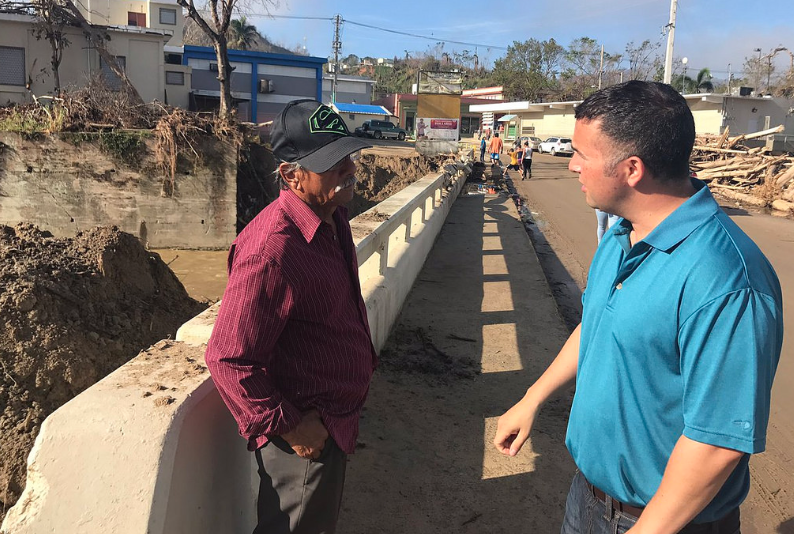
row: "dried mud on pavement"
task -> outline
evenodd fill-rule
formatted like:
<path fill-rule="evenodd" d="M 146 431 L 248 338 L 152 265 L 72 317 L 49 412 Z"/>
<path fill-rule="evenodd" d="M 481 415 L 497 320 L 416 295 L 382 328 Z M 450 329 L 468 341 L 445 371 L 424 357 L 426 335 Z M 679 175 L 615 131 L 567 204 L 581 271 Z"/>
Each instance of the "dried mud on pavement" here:
<path fill-rule="evenodd" d="M 512 200 L 500 195 L 462 196 L 456 200 L 439 237 L 411 291 L 383 352 L 363 415 L 357 452 L 350 459 L 339 529 L 340 534 L 378 533 L 545 532 L 558 532 L 574 466 L 563 444 L 571 393 L 549 403 L 541 413 L 529 441 L 517 457 L 509 458 L 498 454 L 491 443 L 498 417 L 518 400 L 555 356 L 568 335 Z"/>

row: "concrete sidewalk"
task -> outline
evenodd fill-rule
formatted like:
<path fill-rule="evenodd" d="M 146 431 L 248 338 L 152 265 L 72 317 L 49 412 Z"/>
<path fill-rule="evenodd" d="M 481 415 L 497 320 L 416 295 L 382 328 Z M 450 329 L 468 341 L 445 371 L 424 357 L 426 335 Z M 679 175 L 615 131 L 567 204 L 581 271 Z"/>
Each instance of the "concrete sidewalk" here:
<path fill-rule="evenodd" d="M 339 533 L 380 532 L 393 533 L 478 532 L 507 529 L 523 532 L 555 532 L 561 524 L 564 501 L 575 468 L 563 444 L 571 394 L 546 405 L 537 422 L 530 441 L 515 459 L 499 455 L 491 444 L 498 416 L 520 399 L 528 386 L 545 370 L 568 336 L 543 273 L 512 199 L 505 195 L 464 195 L 459 196 L 384 348 L 363 417 L 358 451 L 350 460 Z"/>

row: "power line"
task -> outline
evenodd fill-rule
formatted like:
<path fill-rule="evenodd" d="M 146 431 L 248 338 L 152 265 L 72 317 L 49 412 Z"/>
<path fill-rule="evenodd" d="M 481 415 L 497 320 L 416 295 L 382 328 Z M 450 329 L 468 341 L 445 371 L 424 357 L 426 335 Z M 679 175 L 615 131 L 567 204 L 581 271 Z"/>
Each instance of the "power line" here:
<path fill-rule="evenodd" d="M 317 20 L 334 21 L 336 17 L 320 17 L 298 16 L 282 15 L 260 14 L 250 14 L 249 16 L 265 17 L 272 18 L 306 20 Z"/>
<path fill-rule="evenodd" d="M 440 42 L 501 50 L 506 50 L 509 48 L 479 43 L 465 42 L 428 36 L 381 27 L 353 21 L 348 19 L 342 19 L 343 23 L 390 33 L 428 40 L 436 42 Z M 334 17 L 316 17 L 302 16 L 259 14 L 253 14 L 250 16 L 261 16 L 273 18 L 305 20 L 316 20 L 335 21 Z"/>
<path fill-rule="evenodd" d="M 507 50 L 507 47 L 503 47 L 479 43 L 474 43 L 458 41 L 433 37 L 430 37 L 417 34 L 384 28 L 357 22 L 346 19 L 345 22 L 358 26 L 396 34 L 429 40 L 437 42 L 441 42 L 471 46 L 503 50 Z"/>

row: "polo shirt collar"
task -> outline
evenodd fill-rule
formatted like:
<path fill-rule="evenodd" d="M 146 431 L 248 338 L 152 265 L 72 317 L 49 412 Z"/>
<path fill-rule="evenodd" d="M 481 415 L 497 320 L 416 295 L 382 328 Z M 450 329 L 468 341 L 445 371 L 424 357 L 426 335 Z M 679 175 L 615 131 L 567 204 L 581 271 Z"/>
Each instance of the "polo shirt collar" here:
<path fill-rule="evenodd" d="M 318 215 L 290 189 L 282 189 L 279 196 L 279 202 L 286 215 L 293 221 L 300 231 L 307 243 L 311 242 L 316 234 L 322 222 Z"/>
<path fill-rule="evenodd" d="M 653 248 L 664 251 L 669 251 L 685 239 L 700 226 L 721 210 L 703 180 L 691 179 L 692 184 L 696 192 L 656 227 L 651 232 L 643 241 Z M 629 221 L 621 220 L 620 227 L 614 232 L 619 236 L 627 238 L 633 227 Z"/>

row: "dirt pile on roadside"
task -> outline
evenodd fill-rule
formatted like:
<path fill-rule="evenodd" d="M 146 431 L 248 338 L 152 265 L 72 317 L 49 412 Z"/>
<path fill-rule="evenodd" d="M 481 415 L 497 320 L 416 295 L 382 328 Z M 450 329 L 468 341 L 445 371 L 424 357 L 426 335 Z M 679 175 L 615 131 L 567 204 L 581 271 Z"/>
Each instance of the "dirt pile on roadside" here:
<path fill-rule="evenodd" d="M 19 497 L 25 483 L 25 462 L 44 419 L 57 408 L 158 340 L 172 336 L 180 325 L 204 309 L 205 305 L 190 298 L 181 283 L 157 254 L 146 251 L 135 237 L 111 227 L 100 227 L 68 239 L 57 239 L 31 225 L 19 225 L 15 227 L 0 226 L 0 410 L 0 520 Z"/>
<path fill-rule="evenodd" d="M 350 219 L 357 216 L 421 178 L 430 173 L 439 171 L 447 158 L 445 156 L 429 157 L 414 152 L 408 156 L 391 156 L 364 153 L 358 161 L 356 175 L 357 181 L 354 199 L 348 205 Z"/>

